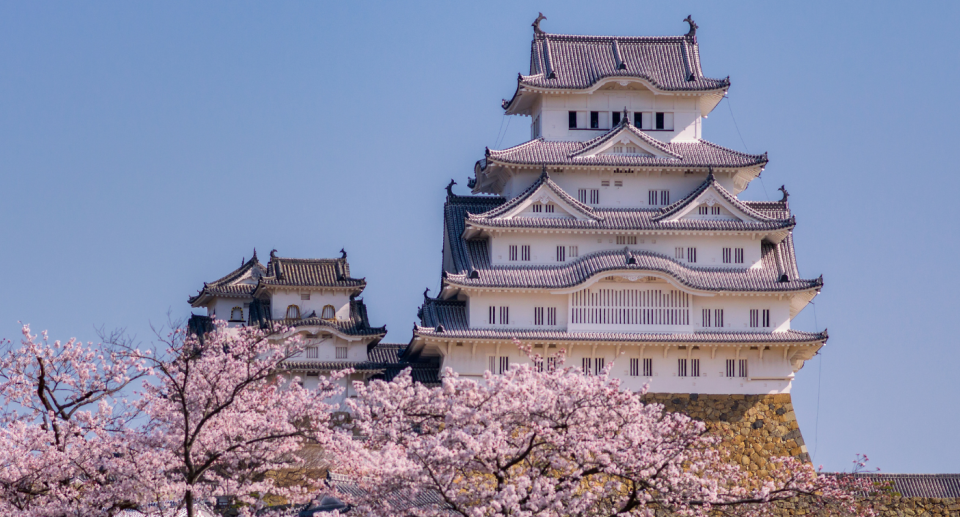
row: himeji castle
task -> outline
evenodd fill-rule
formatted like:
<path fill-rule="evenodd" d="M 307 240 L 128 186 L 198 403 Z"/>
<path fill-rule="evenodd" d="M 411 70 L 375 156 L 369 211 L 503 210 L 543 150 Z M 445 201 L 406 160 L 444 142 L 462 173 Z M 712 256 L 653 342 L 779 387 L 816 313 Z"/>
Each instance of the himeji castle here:
<path fill-rule="evenodd" d="M 426 291 L 410 344 L 383 344 L 386 328 L 371 326 L 360 294 L 366 281 L 351 277 L 345 251 L 339 259 L 291 259 L 272 254 L 266 267 L 254 257 L 219 280 L 207 283 L 189 303 L 235 325 L 285 323 L 308 340 L 303 356 L 287 365 L 307 378 L 348 366 L 358 369 L 355 379 L 390 378 L 402 367 L 414 366 L 417 379 L 433 383 L 447 366 L 463 376 L 480 378 L 487 369 L 497 374 L 527 357 L 512 343 L 515 337 L 547 358 L 564 349 L 568 363 L 594 375 L 607 367 L 632 390 L 648 384 L 653 393 L 788 394 L 794 374 L 826 343 L 828 333 L 791 330 L 791 321 L 820 291 L 823 279 L 800 277 L 791 234 L 796 223 L 784 190 L 780 202 L 741 201 L 738 196 L 767 166 L 767 156 L 741 153 L 702 139 L 703 121 L 730 89 L 730 80 L 705 77 L 701 65 L 694 21 L 686 35 L 667 37 L 576 36 L 544 33 L 538 18 L 534 25 L 529 75 L 519 75 L 515 93 L 501 104 L 506 115 L 530 117 L 531 141 L 504 149 L 486 149 L 469 180 L 472 196 L 455 195 L 451 181 L 443 211 L 441 286 L 433 298 Z"/>
<path fill-rule="evenodd" d="M 783 199 L 775 202 L 742 201 L 737 197 L 767 166 L 767 156 L 741 153 L 702 139 L 703 121 L 730 89 L 730 81 L 703 75 L 694 21 L 686 35 L 670 37 L 577 36 L 545 33 L 540 27 L 542 16 L 534 23 L 529 75 L 520 74 L 512 98 L 501 103 L 506 115 L 530 117 L 530 141 L 504 149 L 486 149 L 469 182 L 473 196 L 455 195 L 450 185 L 444 209 L 442 281 L 436 297 L 425 295 L 411 344 L 402 354 L 405 361 L 435 361 L 466 376 L 480 377 L 486 369 L 498 374 L 514 362 L 527 360 L 511 342 L 516 337 L 547 358 L 563 348 L 570 363 L 594 375 L 613 362 L 611 373 L 634 390 L 649 382 L 652 393 L 763 394 L 789 393 L 794 375 L 827 341 L 827 333 L 791 330 L 791 320 L 820 292 L 823 278 L 804 278 L 799 273 L 791 233 L 796 223 L 783 188 Z"/>

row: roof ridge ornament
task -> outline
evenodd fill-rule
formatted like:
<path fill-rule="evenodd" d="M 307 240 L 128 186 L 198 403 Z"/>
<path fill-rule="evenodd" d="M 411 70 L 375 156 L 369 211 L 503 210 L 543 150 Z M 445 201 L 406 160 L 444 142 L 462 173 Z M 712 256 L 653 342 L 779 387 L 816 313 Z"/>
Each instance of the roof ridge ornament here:
<path fill-rule="evenodd" d="M 624 106 L 622 113 L 620 125 L 626 126 L 630 125 L 629 119 L 629 115 L 628 110 L 626 106 Z"/>
<path fill-rule="evenodd" d="M 692 18 L 692 15 L 688 15 L 683 21 L 689 23 L 689 30 L 685 37 L 691 37 L 695 38 L 697 29 L 698 29 L 698 25 L 694 21 Z"/>
<path fill-rule="evenodd" d="M 448 202 L 450 200 L 455 196 L 452 191 L 452 187 L 457 184 L 454 179 L 451 179 L 449 184 L 446 187 L 447 194 L 447 198 Z"/>
<path fill-rule="evenodd" d="M 540 28 L 540 24 L 542 20 L 546 20 L 547 18 L 540 11 L 537 18 L 532 25 L 534 29 L 534 34 L 544 34 L 544 31 Z"/>
<path fill-rule="evenodd" d="M 782 199 L 779 201 L 785 203 L 788 199 L 790 194 L 789 193 L 785 187 L 785 185 L 781 185 L 781 186 L 778 190 L 782 192 Z"/>
<path fill-rule="evenodd" d="M 707 181 L 713 182 L 717 182 L 713 171 L 713 167 L 708 167 L 708 172 Z"/>
<path fill-rule="evenodd" d="M 547 169 L 547 165 L 543 163 L 542 167 L 542 171 L 540 177 L 542 179 L 549 179 L 550 177 Z"/>
<path fill-rule="evenodd" d="M 276 255 L 277 251 L 276 249 L 272 249 L 269 255 L 271 259 L 276 259 L 277 257 Z"/>
<path fill-rule="evenodd" d="M 344 248 L 341 248 L 340 253 L 342 254 L 341 259 L 342 260 L 346 260 L 347 256 L 347 253 Z"/>

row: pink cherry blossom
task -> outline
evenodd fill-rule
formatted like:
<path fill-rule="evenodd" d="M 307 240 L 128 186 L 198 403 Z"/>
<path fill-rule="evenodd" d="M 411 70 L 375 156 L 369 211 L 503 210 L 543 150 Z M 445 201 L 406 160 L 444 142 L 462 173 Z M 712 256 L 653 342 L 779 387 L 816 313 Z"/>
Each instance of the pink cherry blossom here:
<path fill-rule="evenodd" d="M 339 434 L 337 471 L 354 479 L 362 490 L 342 495 L 356 507 L 351 511 L 363 516 L 406 515 L 422 517 L 455 514 L 467 517 L 512 516 L 574 516 L 653 515 L 658 507 L 680 515 L 762 515 L 770 512 L 775 501 L 799 496 L 819 514 L 870 515 L 870 510 L 856 495 L 867 488 L 863 483 L 819 475 L 812 467 L 792 458 L 774 459 L 767 478 L 753 478 L 724 456 L 703 423 L 643 401 L 642 394 L 621 389 L 619 381 L 605 374 L 592 376 L 566 366 L 545 372 L 540 357 L 532 356 L 532 364 L 513 365 L 504 375 L 485 374 L 482 383 L 462 378 L 448 368 L 440 387 L 430 388 L 413 382 L 408 371 L 391 382 L 355 383 L 357 398 L 347 401 L 353 414 L 353 433 Z"/>

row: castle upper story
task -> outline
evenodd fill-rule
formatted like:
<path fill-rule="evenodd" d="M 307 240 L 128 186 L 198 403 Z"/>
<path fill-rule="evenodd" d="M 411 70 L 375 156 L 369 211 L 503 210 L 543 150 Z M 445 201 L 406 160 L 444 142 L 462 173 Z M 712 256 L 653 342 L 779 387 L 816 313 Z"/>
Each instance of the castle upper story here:
<path fill-rule="evenodd" d="M 519 74 L 515 94 L 502 104 L 507 114 L 531 116 L 531 137 L 560 141 L 587 141 L 618 125 L 622 117 L 629 117 L 634 126 L 662 142 L 693 142 L 700 138 L 700 120 L 712 111 L 722 99 L 730 85 L 729 78 L 715 79 L 704 76 L 701 66 L 695 23 L 688 17 L 689 32 L 683 36 L 657 37 L 590 36 L 549 34 L 540 29 L 541 15 L 534 24 L 534 37 L 531 43 L 529 75 Z"/>

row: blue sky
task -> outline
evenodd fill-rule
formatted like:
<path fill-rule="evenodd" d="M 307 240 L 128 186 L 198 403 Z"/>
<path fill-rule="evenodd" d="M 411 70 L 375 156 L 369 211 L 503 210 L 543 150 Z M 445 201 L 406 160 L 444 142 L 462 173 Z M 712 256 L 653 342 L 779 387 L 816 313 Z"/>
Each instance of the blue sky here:
<path fill-rule="evenodd" d="M 527 71 L 532 20 L 543 10 L 547 32 L 632 35 L 676 35 L 686 32 L 685 15 L 695 16 L 705 74 L 732 79 L 730 95 L 704 122 L 704 138 L 740 150 L 770 153 L 770 165 L 741 197 L 751 200 L 779 199 L 778 186 L 786 183 L 798 222 L 795 236 L 802 275 L 825 277 L 824 292 L 793 323 L 802 330 L 829 327 L 831 338 L 821 356 L 807 363 L 794 382 L 794 405 L 813 460 L 831 470 L 846 469 L 856 453 L 866 453 L 886 472 L 960 472 L 960 448 L 955 447 L 960 343 L 957 336 L 958 252 L 956 164 L 960 3 L 730 2 L 299 2 L 98 2 L 52 3 L 1 1 L 0 6 L 0 267 L 7 274 L 0 298 L 0 336 L 17 338 L 20 320 L 60 338 L 96 339 L 95 327 L 124 328 L 149 341 L 152 325 L 189 314 L 186 297 L 233 268 L 256 247 L 263 258 L 272 247 L 285 257 L 332 257 L 345 246 L 354 275 L 368 278 L 365 296 L 373 324 L 388 324 L 388 341 L 407 342 L 423 289 L 439 285 L 443 188 L 453 177 L 461 194 L 484 147 L 506 147 L 527 139 L 529 118 L 504 119 L 499 100 L 513 94 L 517 72 Z"/>

